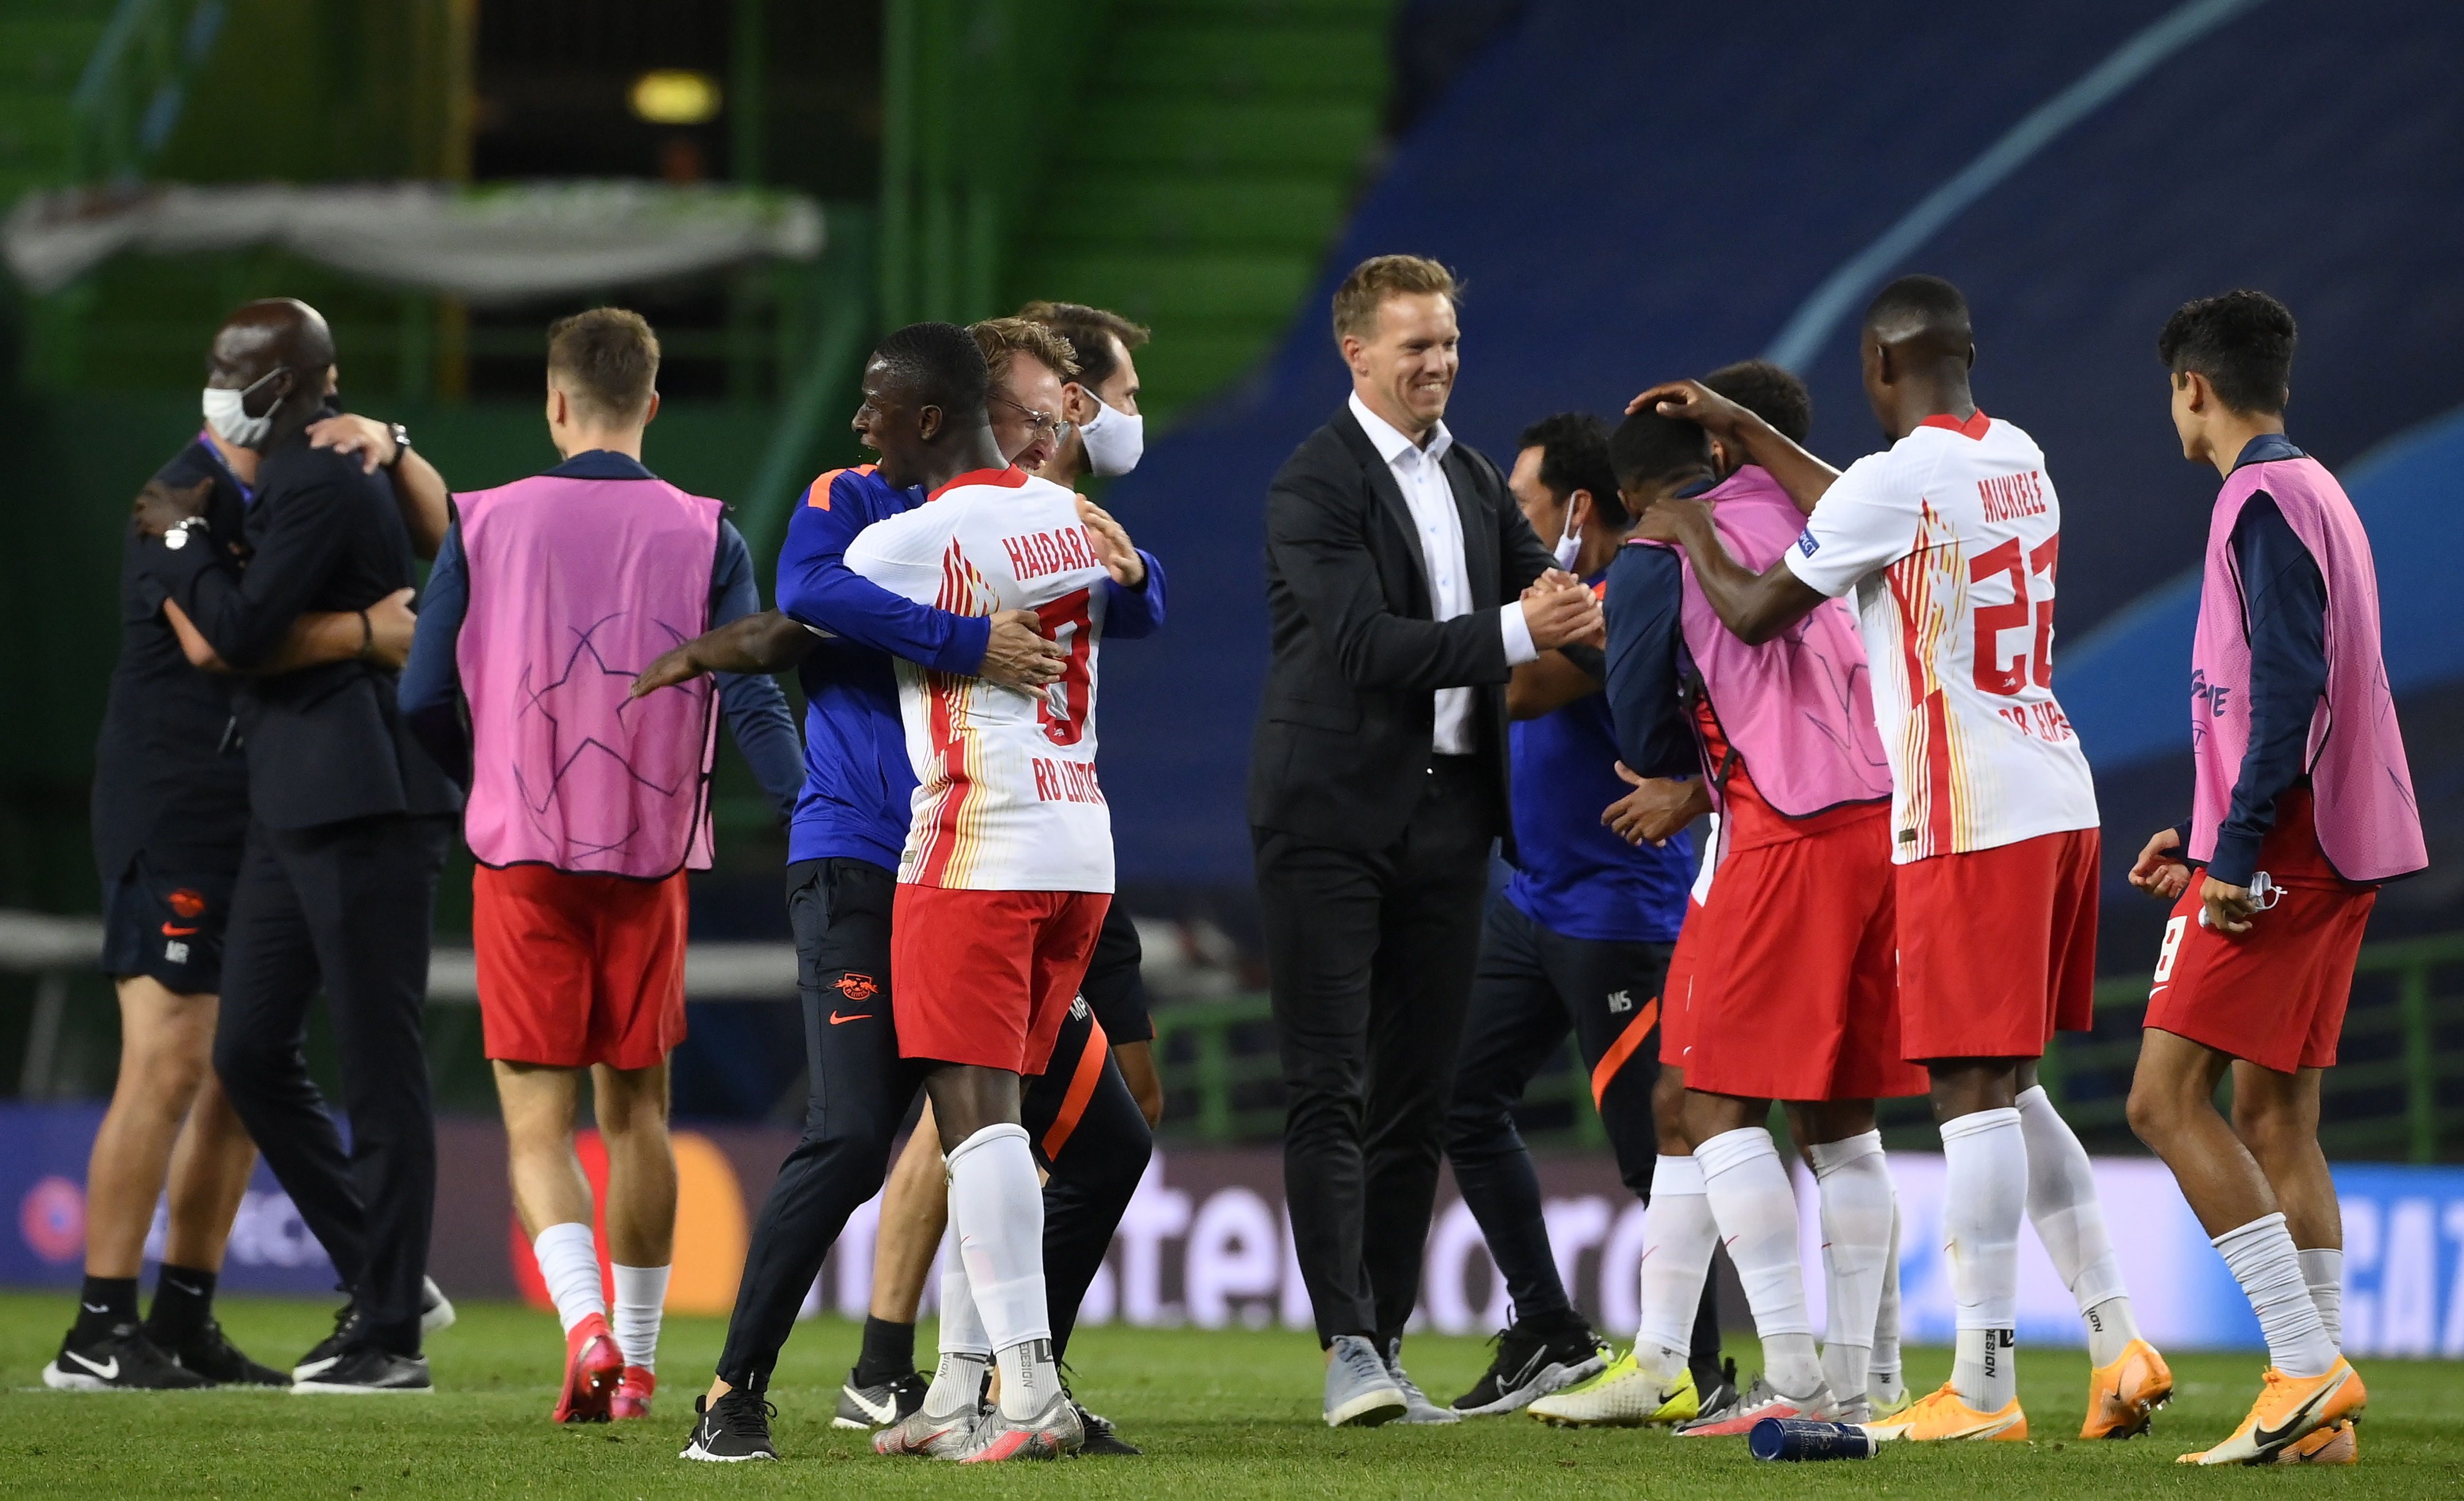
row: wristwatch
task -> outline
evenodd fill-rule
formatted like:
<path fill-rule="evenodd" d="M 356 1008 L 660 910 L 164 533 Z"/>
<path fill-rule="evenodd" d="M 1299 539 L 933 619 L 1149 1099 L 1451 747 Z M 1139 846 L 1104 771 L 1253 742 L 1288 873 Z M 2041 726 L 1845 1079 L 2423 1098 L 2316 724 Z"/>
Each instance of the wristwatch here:
<path fill-rule="evenodd" d="M 394 457 L 384 467 L 389 468 L 398 466 L 404 455 L 412 450 L 413 442 L 406 426 L 399 423 L 388 424 L 389 431 L 395 446 Z"/>
<path fill-rule="evenodd" d="M 206 530 L 207 524 L 203 516 L 191 516 L 183 519 L 165 532 L 162 539 L 165 548 L 176 551 L 182 549 L 187 545 L 192 533 L 201 533 Z"/>

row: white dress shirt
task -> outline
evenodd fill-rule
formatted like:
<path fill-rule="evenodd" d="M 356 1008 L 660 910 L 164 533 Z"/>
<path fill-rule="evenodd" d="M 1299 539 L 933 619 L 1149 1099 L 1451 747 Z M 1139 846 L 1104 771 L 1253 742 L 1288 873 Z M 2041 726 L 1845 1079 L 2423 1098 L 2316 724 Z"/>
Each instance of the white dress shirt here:
<path fill-rule="evenodd" d="M 1349 399 L 1350 409 L 1391 469 L 1413 518 L 1422 554 L 1435 620 L 1447 620 L 1472 612 L 1462 521 L 1441 461 L 1453 443 L 1449 431 L 1441 421 L 1423 448 L 1378 416 L 1354 393 Z M 1458 755 L 1475 753 L 1472 688 L 1444 687 L 1435 691 L 1434 752 Z M 1500 616 L 1507 663 L 1511 666 L 1533 661 L 1537 656 L 1520 600 L 1507 601 Z"/>

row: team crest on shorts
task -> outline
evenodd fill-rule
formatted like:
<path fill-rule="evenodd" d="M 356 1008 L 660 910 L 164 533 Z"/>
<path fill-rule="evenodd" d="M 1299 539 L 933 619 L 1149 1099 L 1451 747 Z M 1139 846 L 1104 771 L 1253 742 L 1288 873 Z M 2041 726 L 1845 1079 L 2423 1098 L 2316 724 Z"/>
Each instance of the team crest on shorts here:
<path fill-rule="evenodd" d="M 850 972 L 845 972 L 835 985 L 849 1001 L 859 1002 L 870 999 L 877 993 L 878 986 L 871 976 Z"/>
<path fill-rule="evenodd" d="M 184 919 L 194 919 L 207 911 L 208 902 L 204 895 L 193 888 L 182 887 L 171 892 L 167 899 L 168 905 L 176 915 Z"/>

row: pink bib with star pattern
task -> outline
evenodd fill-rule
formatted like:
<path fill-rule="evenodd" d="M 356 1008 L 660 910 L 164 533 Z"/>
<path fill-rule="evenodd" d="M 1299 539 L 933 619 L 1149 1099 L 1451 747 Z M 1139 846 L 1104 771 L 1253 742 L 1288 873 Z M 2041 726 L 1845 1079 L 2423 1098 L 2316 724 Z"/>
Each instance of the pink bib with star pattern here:
<path fill-rule="evenodd" d="M 721 505 L 655 479 L 585 479 L 544 475 L 456 497 L 471 598 L 455 654 L 471 720 L 473 758 L 465 836 L 478 860 L 494 867 L 535 862 L 571 873 L 661 879 L 682 868 L 709 868 L 712 848 L 708 782 L 715 747 L 715 685 L 707 675 L 634 701 L 627 696 L 633 678 L 659 654 L 705 631 Z"/>

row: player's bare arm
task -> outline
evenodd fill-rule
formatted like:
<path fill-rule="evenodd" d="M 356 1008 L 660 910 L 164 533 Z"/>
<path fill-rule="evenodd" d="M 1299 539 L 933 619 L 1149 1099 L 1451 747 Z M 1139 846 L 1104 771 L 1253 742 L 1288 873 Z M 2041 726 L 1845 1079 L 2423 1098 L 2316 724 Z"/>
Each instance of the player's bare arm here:
<path fill-rule="evenodd" d="M 634 699 L 709 672 L 771 674 L 790 670 L 812 650 L 819 638 L 807 628 L 774 609 L 747 616 L 665 652 L 638 676 L 628 693 Z M 1065 660 L 1063 649 L 1040 634 L 1039 623 L 1031 612 L 1013 610 L 997 613 L 993 620 L 979 677 L 1004 686 L 1039 687 L 1060 678 Z"/>
<path fill-rule="evenodd" d="M 1698 500 L 1666 500 L 1651 506 L 1631 534 L 1639 538 L 1672 543 L 1685 549 L 1704 595 L 1727 629 L 1749 645 L 1772 640 L 1823 603 L 1826 597 L 1795 576 L 1782 559 L 1758 576 L 1749 571 L 1728 553 L 1712 524 L 1710 508 Z"/>
<path fill-rule="evenodd" d="M 775 609 L 747 615 L 663 653 L 637 676 L 627 695 L 635 699 L 710 672 L 774 673 L 789 670 L 813 649 L 819 638 Z"/>
<path fill-rule="evenodd" d="M 1145 582 L 1146 567 L 1125 529 L 1107 511 L 1080 495 L 1076 500 L 1079 515 L 1095 541 L 1098 557 L 1115 582 L 1126 588 L 1138 588 Z"/>
<path fill-rule="evenodd" d="M 1507 714 L 1510 721 L 1539 718 L 1579 699 L 1600 691 L 1603 685 L 1563 654 L 1554 650 L 1542 652 L 1534 661 L 1513 667 L 1507 690 Z"/>
<path fill-rule="evenodd" d="M 2258 909 L 2249 887 L 2228 883 L 2211 877 L 2205 880 L 2201 891 L 2205 919 L 2209 926 L 2231 936 L 2249 932 L 2252 919 Z"/>
<path fill-rule="evenodd" d="M 389 670 L 400 670 L 407 659 L 417 618 L 409 606 L 415 591 L 404 587 L 363 611 L 310 613 L 297 618 L 272 659 L 247 675 L 271 676 L 327 663 L 363 659 Z M 209 673 L 228 674 L 239 671 L 229 665 L 176 601 L 165 599 L 162 608 L 190 664 Z"/>
<path fill-rule="evenodd" d="M 1661 415 L 1696 422 L 1730 453 L 1766 469 L 1780 483 L 1802 513 L 1811 514 L 1815 504 L 1840 473 L 1774 428 L 1759 415 L 1690 380 L 1655 385 L 1635 397 L 1625 409 L 1629 415 L 1653 402 Z"/>
<path fill-rule="evenodd" d="M 360 458 L 364 474 L 387 468 L 394 494 L 417 557 L 432 563 L 451 524 L 451 491 L 439 472 L 421 455 L 397 444 L 392 426 L 365 416 L 345 413 L 313 423 L 306 430 L 313 447 L 330 447 L 344 455 Z"/>
<path fill-rule="evenodd" d="M 1602 812 L 1601 823 L 1631 844 L 1650 843 L 1661 847 L 1677 833 L 1712 809 L 1706 787 L 1699 777 L 1682 780 L 1641 777 L 1620 762 L 1614 769 L 1634 790 Z"/>
<path fill-rule="evenodd" d="M 2187 886 L 2190 876 L 2189 868 L 2174 852 L 2181 842 L 2177 830 L 2167 828 L 2150 837 L 2128 874 L 2130 883 L 2152 897 L 2168 903 L 2177 901 Z"/>

